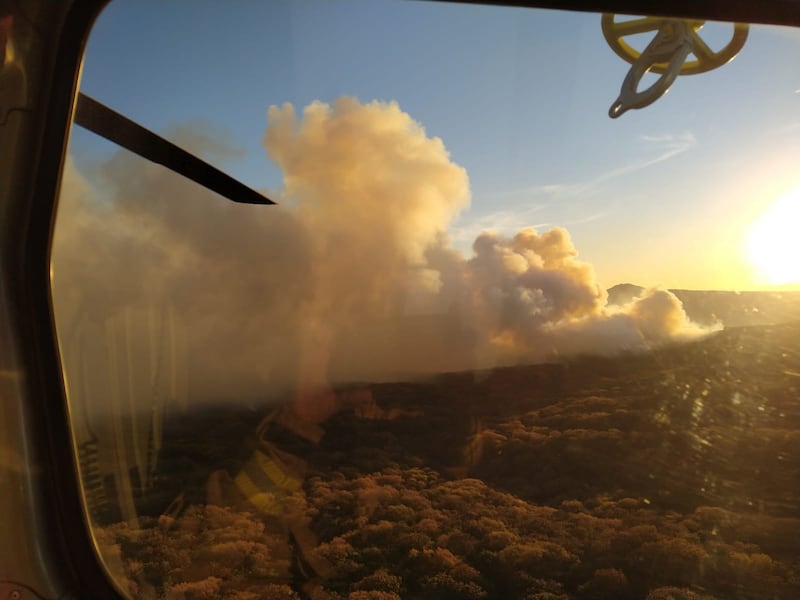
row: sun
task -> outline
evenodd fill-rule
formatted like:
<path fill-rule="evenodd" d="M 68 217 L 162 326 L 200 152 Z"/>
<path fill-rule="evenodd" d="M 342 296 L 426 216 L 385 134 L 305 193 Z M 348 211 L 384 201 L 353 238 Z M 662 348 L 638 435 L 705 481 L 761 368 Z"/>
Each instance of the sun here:
<path fill-rule="evenodd" d="M 749 228 L 746 243 L 746 251 L 749 260 L 756 269 L 763 283 L 774 285 L 781 285 L 800 282 L 800 186 L 772 204 Z"/>

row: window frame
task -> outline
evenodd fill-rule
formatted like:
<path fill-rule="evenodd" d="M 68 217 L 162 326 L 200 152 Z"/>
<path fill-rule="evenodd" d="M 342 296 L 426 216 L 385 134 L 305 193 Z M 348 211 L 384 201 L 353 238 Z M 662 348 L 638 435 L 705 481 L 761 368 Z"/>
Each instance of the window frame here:
<path fill-rule="evenodd" d="M 4 409 L 0 416 L 16 415 L 15 424 L 26 449 L 27 465 L 32 480 L 30 514 L 20 519 L 20 534 L 38 549 L 39 565 L 33 565 L 11 578 L 32 589 L 57 590 L 59 597 L 116 598 L 122 597 L 102 566 L 85 517 L 72 442 L 69 415 L 56 340 L 50 286 L 50 250 L 61 175 L 77 96 L 79 75 L 85 45 L 93 24 L 108 0 L 73 0 L 61 12 L 62 19 L 42 31 L 43 52 L 37 61 L 24 65 L 26 74 L 37 77 L 39 95 L 33 99 L 26 123 L 28 134 L 18 138 L 14 156 L 0 156 L 0 168 L 25 164 L 13 174 L 12 192 L 0 201 L 5 222 L 0 222 L 0 302 L 6 302 L 7 321 L 0 313 L 0 354 L 12 350 L 18 358 L 15 366 L 23 381 L 15 398 L 1 398 L 17 408 Z M 738 21 L 800 27 L 800 0 L 766 0 L 762 2 L 663 0 L 655 7 L 645 0 L 564 0 L 485 2 L 470 0 L 427 0 L 474 4 L 495 4 L 534 8 L 663 15 Z M 29 3 L 43 13 L 50 4 L 46 0 Z M 0 515 L 0 521 L 15 519 L 14 515 Z M 0 359 L 0 367 L 12 360 Z M 0 439 L 0 450 L 8 442 Z M 35 524 L 28 531 L 25 523 Z"/>

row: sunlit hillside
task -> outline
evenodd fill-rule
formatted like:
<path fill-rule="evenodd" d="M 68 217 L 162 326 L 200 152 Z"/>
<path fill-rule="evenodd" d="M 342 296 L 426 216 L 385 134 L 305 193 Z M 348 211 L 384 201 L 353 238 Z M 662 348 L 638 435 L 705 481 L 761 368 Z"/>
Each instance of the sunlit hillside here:
<path fill-rule="evenodd" d="M 614 358 L 578 357 L 563 362 L 441 375 L 425 382 L 375 384 L 371 391 L 382 410 L 403 409 L 395 419 L 375 421 L 346 410 L 327 421 L 323 440 L 309 458 L 311 470 L 297 495 L 319 543 L 310 553 L 333 567 L 328 576 L 312 585 L 323 598 L 388 600 L 400 598 L 671 599 L 793 598 L 798 588 L 800 476 L 796 458 L 800 436 L 800 372 L 800 322 L 780 325 L 730 328 L 697 342 Z M 181 492 L 190 508 L 171 529 L 143 527 L 146 534 L 111 524 L 106 536 L 132 551 L 128 575 L 132 585 L 146 585 L 157 598 L 181 589 L 212 589 L 226 598 L 226 590 L 272 591 L 275 597 L 293 598 L 292 582 L 275 583 L 266 566 L 281 560 L 273 531 L 254 528 L 260 519 L 204 504 L 208 473 L 221 467 L 234 474 L 251 450 L 258 409 L 234 409 L 172 422 L 168 428 L 156 493 L 141 503 L 156 520 L 161 506 Z M 192 556 L 177 551 L 199 536 L 209 545 L 240 525 L 257 537 L 246 544 L 207 556 L 218 579 L 185 588 Z M 261 543 L 261 566 L 245 551 Z M 133 539 L 144 534 L 159 541 L 146 548 Z M 220 521 L 215 529 L 200 524 Z"/>

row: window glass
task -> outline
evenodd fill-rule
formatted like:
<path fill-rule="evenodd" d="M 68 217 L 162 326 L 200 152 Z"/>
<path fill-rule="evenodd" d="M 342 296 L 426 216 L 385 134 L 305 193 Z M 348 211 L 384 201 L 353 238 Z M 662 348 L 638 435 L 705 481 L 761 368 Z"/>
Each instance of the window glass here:
<path fill-rule="evenodd" d="M 387 1 L 171 3 L 119 0 L 103 12 L 89 42 L 80 90 L 275 200 L 276 206 L 241 205 L 76 125 L 72 131 L 54 234 L 51 291 L 88 521 L 103 561 L 122 592 L 136 598 L 526 599 L 530 600 L 792 598 L 799 588 L 800 282 L 796 225 L 800 216 L 800 30 L 789 28 L 660 20 L 543 10 L 436 3 Z M 618 97 L 628 105 L 668 81 L 658 71 L 679 54 L 708 72 L 678 75 L 667 92 L 648 105 L 608 116 Z"/>

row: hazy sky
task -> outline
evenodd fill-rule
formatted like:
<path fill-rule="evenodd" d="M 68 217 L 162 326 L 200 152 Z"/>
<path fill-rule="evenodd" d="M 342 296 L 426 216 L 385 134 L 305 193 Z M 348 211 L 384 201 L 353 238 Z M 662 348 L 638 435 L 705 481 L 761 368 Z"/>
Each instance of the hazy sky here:
<path fill-rule="evenodd" d="M 581 258 L 593 264 L 599 281 L 607 287 L 623 281 L 668 287 L 750 289 L 765 286 L 748 268 L 743 250 L 748 227 L 769 205 L 800 185 L 800 29 L 753 27 L 742 53 L 730 64 L 706 74 L 679 78 L 668 94 L 651 106 L 613 120 L 606 114 L 629 67 L 606 46 L 597 14 L 409 2 L 361 1 L 175 2 L 117 0 L 100 17 L 88 45 L 81 90 L 160 133 L 186 123 L 214 131 L 241 151 L 220 166 L 251 186 L 277 193 L 282 185 L 281 172 L 266 155 L 263 142 L 268 107 L 289 102 L 299 111 L 314 100 L 330 103 L 345 94 L 364 101 L 393 100 L 432 136 L 440 136 L 455 163 L 467 169 L 472 195 L 471 207 L 462 212 L 449 231 L 455 246 L 468 252 L 477 234 L 487 227 L 509 235 L 528 225 L 541 231 L 557 225 L 568 229 Z M 84 175 L 115 149 L 93 135 L 76 128 L 70 152 Z M 706 25 L 709 44 L 718 48 L 732 29 L 730 25 Z"/>

